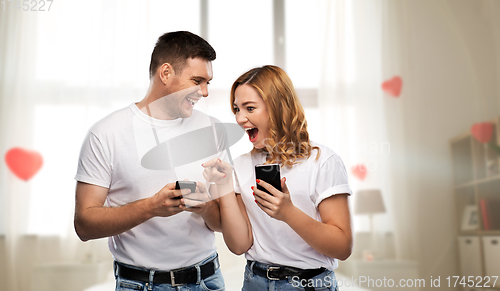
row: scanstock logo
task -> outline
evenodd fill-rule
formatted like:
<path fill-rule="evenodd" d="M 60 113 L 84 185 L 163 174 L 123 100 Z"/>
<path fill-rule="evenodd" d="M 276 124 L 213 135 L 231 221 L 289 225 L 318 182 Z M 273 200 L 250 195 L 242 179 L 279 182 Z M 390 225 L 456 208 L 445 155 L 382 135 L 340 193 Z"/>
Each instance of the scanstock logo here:
<path fill-rule="evenodd" d="M 226 150 L 232 165 L 232 160 L 230 155 L 229 148 L 241 139 L 244 135 L 244 131 L 238 124 L 232 123 L 216 123 L 212 125 L 182 134 L 159 144 L 147 152 L 141 159 L 141 164 L 144 168 L 152 170 L 169 170 L 194 162 L 205 159 L 218 153 Z"/>

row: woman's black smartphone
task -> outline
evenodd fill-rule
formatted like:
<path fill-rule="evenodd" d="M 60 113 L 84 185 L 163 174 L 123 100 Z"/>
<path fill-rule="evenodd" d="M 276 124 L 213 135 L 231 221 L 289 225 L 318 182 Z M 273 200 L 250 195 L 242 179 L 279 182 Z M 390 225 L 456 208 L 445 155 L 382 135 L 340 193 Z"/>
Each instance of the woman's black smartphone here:
<path fill-rule="evenodd" d="M 255 173 L 256 179 L 262 180 L 270 184 L 277 189 L 277 190 L 282 191 L 281 187 L 281 183 L 280 178 L 281 180 L 280 171 L 280 165 L 278 164 L 266 164 L 264 165 L 256 165 L 255 168 Z M 261 190 L 268 193 L 272 195 L 268 190 L 259 185 L 257 185 L 257 189 Z"/>
<path fill-rule="evenodd" d="M 193 193 L 194 193 L 196 189 L 196 181 L 176 181 L 175 189 L 177 190 L 184 189 L 190 189 L 192 194 Z M 181 196 L 177 196 L 172 199 L 180 199 L 183 197 Z"/>

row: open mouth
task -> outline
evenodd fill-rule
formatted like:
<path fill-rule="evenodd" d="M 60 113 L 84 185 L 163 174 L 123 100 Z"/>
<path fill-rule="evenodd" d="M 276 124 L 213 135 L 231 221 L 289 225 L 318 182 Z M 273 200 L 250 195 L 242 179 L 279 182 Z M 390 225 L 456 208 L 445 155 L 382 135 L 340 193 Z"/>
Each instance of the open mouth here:
<path fill-rule="evenodd" d="M 258 129 L 256 128 L 247 128 L 245 129 L 247 133 L 249 136 L 249 138 L 251 142 L 255 142 L 256 139 L 258 134 Z"/>
<path fill-rule="evenodd" d="M 195 99 L 188 97 L 186 97 L 186 99 L 193 107 L 199 100 L 200 99 Z"/>

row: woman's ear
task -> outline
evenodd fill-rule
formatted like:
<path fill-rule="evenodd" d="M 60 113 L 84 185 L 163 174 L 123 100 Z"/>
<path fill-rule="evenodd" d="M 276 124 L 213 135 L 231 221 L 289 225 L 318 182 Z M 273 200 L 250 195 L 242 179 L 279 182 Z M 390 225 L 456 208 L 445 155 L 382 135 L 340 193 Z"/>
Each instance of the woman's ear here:
<path fill-rule="evenodd" d="M 168 63 L 165 63 L 161 65 L 158 70 L 159 78 L 164 85 L 166 85 L 169 79 L 174 75 L 174 71 L 172 66 Z"/>

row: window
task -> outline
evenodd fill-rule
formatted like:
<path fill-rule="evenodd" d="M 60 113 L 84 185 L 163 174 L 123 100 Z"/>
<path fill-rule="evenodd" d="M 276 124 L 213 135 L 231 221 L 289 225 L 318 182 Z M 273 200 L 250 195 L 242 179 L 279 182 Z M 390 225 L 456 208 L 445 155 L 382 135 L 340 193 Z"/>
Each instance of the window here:
<path fill-rule="evenodd" d="M 321 47 L 322 43 L 319 1 L 279 0 L 284 6 L 284 23 L 274 18 L 273 1 L 263 0 L 250 1 L 208 0 L 123 2 L 89 0 L 85 2 L 61 2 L 59 8 L 48 14 L 37 15 L 35 62 L 37 84 L 31 84 L 38 93 L 35 103 L 26 105 L 34 108 L 34 146 L 44 157 L 44 167 L 32 181 L 29 222 L 26 232 L 38 234 L 65 234 L 68 228 L 73 207 L 75 183 L 73 179 L 75 172 L 81 143 L 89 127 L 102 117 L 143 97 L 149 84 L 149 65 L 151 53 L 157 37 L 168 31 L 188 30 L 198 34 L 205 33 L 208 40 L 217 52 L 217 59 L 213 64 L 214 78 L 210 86 L 210 97 L 198 103 L 197 107 L 225 122 L 234 122 L 234 116 L 230 110 L 229 97 L 230 86 L 239 75 L 251 68 L 268 64 L 275 64 L 274 32 L 277 25 L 283 25 L 285 49 L 285 69 L 292 79 L 305 108 L 311 138 L 319 142 L 327 143 L 329 138 L 322 135 L 323 122 L 320 117 L 318 105 L 318 90 L 321 74 Z M 245 138 L 234 147 L 233 155 L 238 155 L 249 150 L 249 144 Z M 345 60 L 347 66 L 351 60 Z M 205 21 L 202 14 L 207 16 Z"/>
<path fill-rule="evenodd" d="M 239 1 L 222 0 L 218 1 L 209 1 L 209 15 L 208 40 L 217 52 L 217 60 L 213 63 L 214 75 L 214 79 L 212 83 L 212 88 L 222 88 L 228 90 L 236 78 L 249 69 L 255 67 L 273 63 L 273 34 L 272 1 L 265 0 L 247 1 Z"/>

